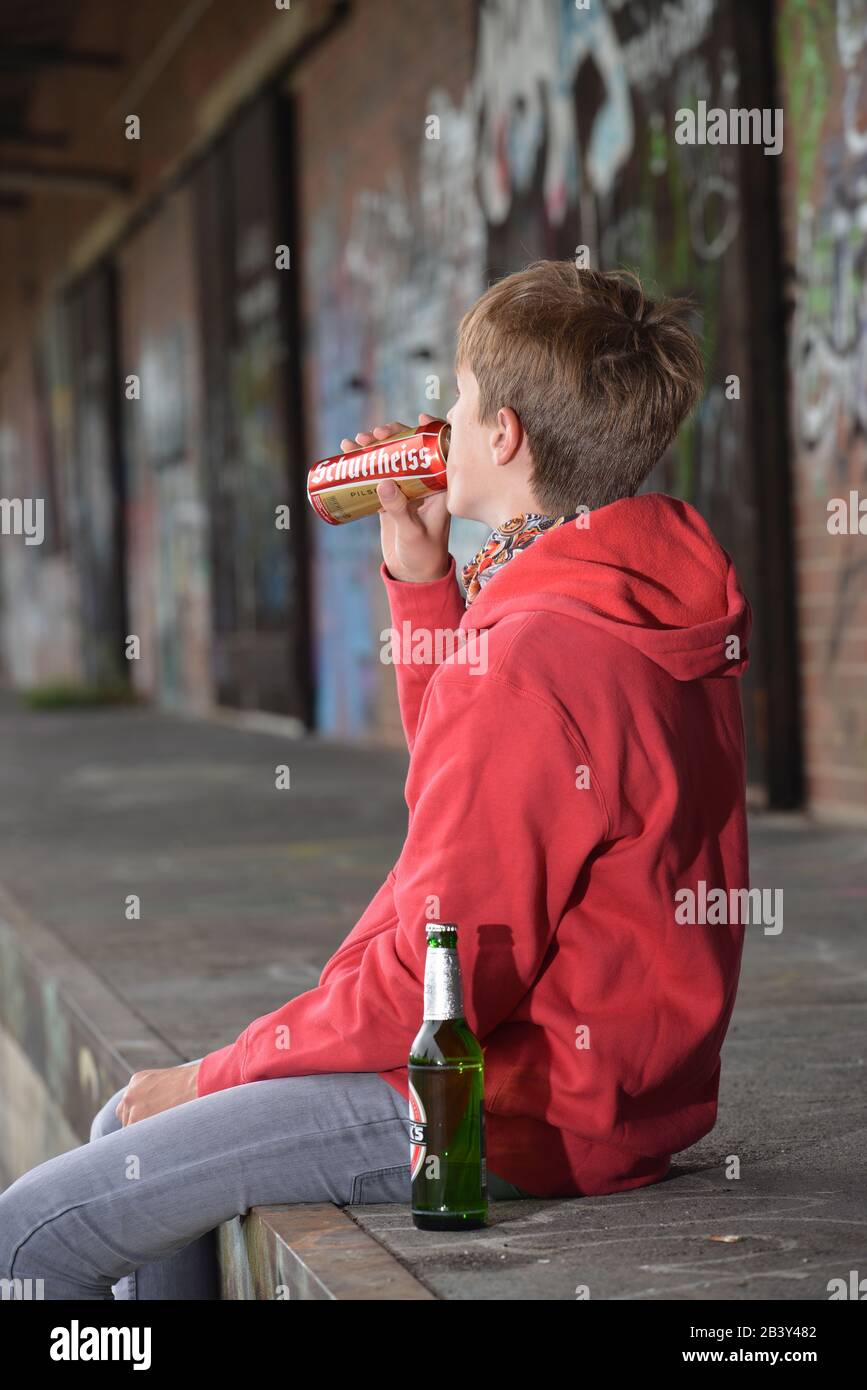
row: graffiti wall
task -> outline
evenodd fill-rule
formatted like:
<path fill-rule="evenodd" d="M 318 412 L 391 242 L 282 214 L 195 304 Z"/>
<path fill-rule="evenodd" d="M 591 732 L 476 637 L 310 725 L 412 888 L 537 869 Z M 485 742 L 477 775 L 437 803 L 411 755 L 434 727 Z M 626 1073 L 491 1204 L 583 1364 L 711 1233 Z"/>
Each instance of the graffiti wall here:
<path fill-rule="evenodd" d="M 300 126 L 302 216 L 305 220 L 304 335 L 307 346 L 307 433 L 311 460 L 337 451 L 342 437 L 394 418 L 414 425 L 420 412 L 443 415 L 452 404 L 454 343 L 458 320 L 484 287 L 486 230 L 475 182 L 475 118 L 471 92 L 472 6 L 454 0 L 432 5 L 427 1 L 413 8 L 373 3 L 301 75 L 297 86 Z M 391 667 L 381 664 L 379 633 L 389 622 L 380 576 L 379 525 L 372 519 L 337 529 L 312 521 L 315 667 L 318 727 L 328 734 L 402 740 Z M 452 549 L 463 560 L 480 544 L 486 529 L 471 522 L 453 526 Z M 362 39 L 369 60 L 358 64 L 353 55 Z M 338 72 L 341 101 L 336 105 L 329 94 Z M 371 96 L 381 83 L 380 99 Z"/>
<path fill-rule="evenodd" d="M 14 685 L 29 688 L 79 682 L 85 677 L 80 632 L 81 590 L 74 563 L 70 534 L 74 506 L 72 385 L 68 317 L 62 305 L 53 300 L 33 324 L 32 353 L 24 325 L 18 324 L 18 350 L 9 356 L 0 375 L 0 496 L 41 498 L 44 503 L 44 543 L 30 546 L 19 536 L 3 537 L 0 546 L 0 672 Z"/>
<path fill-rule="evenodd" d="M 118 261 L 121 338 L 120 363 L 123 437 L 126 466 L 126 562 L 129 633 L 140 638 L 140 654 L 128 663 L 135 689 L 168 707 L 205 708 L 211 701 L 208 531 L 201 476 L 201 423 L 198 315 L 190 191 L 182 190 L 172 195 L 121 251 Z"/>
<path fill-rule="evenodd" d="M 759 331 L 774 341 L 769 317 L 762 323 L 754 284 L 759 241 L 775 236 L 766 215 L 751 218 L 744 191 L 748 177 L 743 146 L 676 143 L 676 111 L 695 107 L 700 99 L 724 109 L 746 104 L 741 57 L 754 49 L 757 35 L 737 5 L 717 5 L 714 0 L 676 0 L 661 5 L 610 0 L 581 10 L 568 0 L 486 0 L 478 6 L 477 52 L 472 91 L 476 114 L 478 184 L 488 231 L 487 262 L 494 272 L 510 271 L 535 256 L 578 257 L 602 269 L 633 269 L 651 291 L 692 297 L 706 363 L 705 393 L 699 407 L 644 487 L 685 497 L 705 515 L 732 556 L 753 606 L 756 624 L 751 667 L 744 684 L 750 781 L 766 791 L 768 754 L 765 595 L 760 579 L 761 538 L 755 473 L 763 450 L 750 424 L 759 402 L 770 394 L 750 359 L 750 342 Z M 758 165 L 759 177 L 773 172 Z"/>
<path fill-rule="evenodd" d="M 292 137 L 283 103 L 268 96 L 253 104 L 203 161 L 195 176 L 197 253 L 202 311 L 200 331 L 205 399 L 205 461 L 211 525 L 210 556 L 213 588 L 214 682 L 220 704 L 271 711 L 309 723 L 307 597 L 305 517 L 300 503 L 304 462 L 295 443 L 298 413 L 295 385 L 296 344 L 291 307 L 293 241 L 288 172 L 292 162 Z M 277 508 L 290 506 L 290 528 L 276 527 Z"/>
<path fill-rule="evenodd" d="M 867 6 L 854 0 L 785 0 L 778 12 L 778 44 L 784 100 L 799 138 L 786 146 L 786 242 L 790 266 L 792 422 L 794 452 L 801 668 L 805 702 L 806 763 L 811 802 L 834 811 L 867 805 L 867 539 L 848 527 L 829 533 L 829 502 L 867 497 Z"/>
<path fill-rule="evenodd" d="M 430 31 L 443 34 L 442 42 L 414 50 L 410 84 L 393 59 L 424 14 L 396 20 L 393 6 L 375 3 L 365 9 L 365 96 L 353 103 L 353 78 L 343 70 L 341 111 L 327 125 L 327 160 L 317 141 L 329 78 L 345 61 L 337 43 L 301 81 L 305 211 L 310 221 L 304 270 L 312 456 L 335 451 L 342 436 L 379 421 L 449 408 L 455 331 L 459 317 L 490 281 L 541 256 L 572 257 L 584 246 L 589 265 L 636 268 L 651 288 L 694 297 L 708 366 L 702 406 L 646 486 L 685 496 L 707 516 L 736 561 L 762 631 L 758 512 L 754 476 L 759 448 L 748 424 L 762 389 L 749 360 L 749 342 L 760 330 L 750 275 L 757 248 L 747 235 L 743 155 L 737 146 L 679 145 L 674 141 L 675 111 L 702 98 L 726 107 L 739 104 L 742 48 L 756 38 L 732 7 L 705 0 L 636 4 L 610 0 L 581 9 L 569 0 L 480 0 L 469 5 L 432 5 Z M 377 633 L 385 626 L 375 522 L 338 531 L 315 528 L 316 647 L 319 727 L 329 732 L 400 737 L 387 669 L 379 663 Z M 752 781 L 766 781 L 765 664 L 759 639 L 745 690 Z M 480 541 L 484 527 L 457 528 L 453 548 L 463 560 Z M 369 100 L 375 82 L 387 82 L 388 105 Z M 431 376 L 440 385 L 440 399 L 425 396 Z M 732 375 L 739 379 L 738 399 L 725 392 Z M 466 50 L 458 37 L 465 22 L 471 26 Z M 438 138 L 430 138 L 430 116 L 436 115 Z M 347 53 L 360 36 L 345 33 Z M 449 34 L 454 57 L 444 67 Z"/>

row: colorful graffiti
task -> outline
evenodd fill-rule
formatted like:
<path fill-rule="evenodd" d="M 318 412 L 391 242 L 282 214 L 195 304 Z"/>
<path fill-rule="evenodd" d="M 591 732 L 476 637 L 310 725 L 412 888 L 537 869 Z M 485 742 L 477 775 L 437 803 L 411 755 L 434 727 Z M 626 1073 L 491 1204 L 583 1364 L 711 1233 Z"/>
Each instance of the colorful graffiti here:
<path fill-rule="evenodd" d="M 476 66 L 472 85 L 473 103 L 479 120 L 478 157 L 480 198 L 488 221 L 496 225 L 505 221 L 511 209 L 513 189 L 525 192 L 531 187 L 539 157 L 544 157 L 543 194 L 549 222 L 560 225 L 586 179 L 595 193 L 607 193 L 633 148 L 633 116 L 628 81 L 614 24 L 602 5 L 580 10 L 565 0 L 558 6 L 543 0 L 490 0 L 480 6 Z M 585 151 L 581 150 L 576 123 L 573 87 L 578 68 L 590 57 L 601 74 L 605 93 L 593 120 Z"/>
<path fill-rule="evenodd" d="M 211 701 L 209 616 L 208 519 L 203 499 L 199 457 L 201 433 L 199 393 L 200 366 L 196 327 L 195 262 L 190 191 L 185 189 L 177 191 L 127 245 L 119 257 L 120 314 L 122 375 L 139 379 L 140 398 L 125 399 L 122 413 L 127 494 L 126 563 L 129 632 L 140 638 L 140 657 L 129 664 L 135 689 L 169 708 L 206 709 Z"/>
<path fill-rule="evenodd" d="M 367 421 L 448 408 L 455 326 L 489 277 L 545 254 L 572 255 L 577 240 L 590 243 L 600 264 L 640 264 L 646 275 L 668 289 L 694 291 L 703 306 L 710 389 L 724 377 L 715 358 L 722 264 L 742 224 L 733 152 L 672 146 L 673 105 L 718 92 L 728 99 L 739 79 L 730 47 L 713 59 L 698 51 L 711 33 L 714 0 L 682 0 L 645 14 L 616 1 L 579 10 L 570 0 L 484 0 L 479 5 L 474 67 L 461 101 L 433 88 L 426 110 L 439 116 L 440 139 L 419 138 L 417 172 L 387 166 L 380 185 L 355 192 L 343 234 L 334 210 L 342 195 L 337 178 L 314 229 L 307 299 L 316 305 L 313 336 L 315 453 L 325 453 Z M 355 736 L 376 727 L 394 697 L 385 689 L 375 636 L 386 620 L 378 578 L 378 532 L 370 526 L 335 534 L 316 528 L 314 576 L 318 727 Z M 738 524 L 752 521 L 750 490 L 732 486 L 743 443 L 732 411 L 723 409 L 721 391 L 711 391 L 669 469 L 672 487 L 695 500 L 738 499 Z M 452 548 L 462 561 L 481 543 L 483 527 L 456 522 Z M 428 401 L 423 385 L 438 379 L 443 397 Z M 666 108 L 659 85 L 670 77 Z"/>
<path fill-rule="evenodd" d="M 716 361 L 722 261 L 736 242 L 742 223 L 736 149 L 728 147 L 676 146 L 671 135 L 675 110 L 704 98 L 726 106 L 734 102 L 741 79 L 732 43 L 708 43 L 716 11 L 712 0 L 691 0 L 655 9 L 612 3 L 583 10 L 565 2 L 557 8 L 541 1 L 490 0 L 480 6 L 478 55 L 472 90 L 478 119 L 477 172 L 482 203 L 491 229 L 517 218 L 526 250 L 569 255 L 576 244 L 588 244 L 594 264 L 637 266 L 647 280 L 671 292 L 692 292 L 701 306 L 709 388 L 725 375 Z M 711 398 L 677 452 L 671 484 L 695 501 L 707 495 L 715 458 L 722 464 L 721 487 L 731 484 L 726 471 L 733 455 L 730 437 L 723 448 L 708 448 L 722 425 L 733 435 L 740 428 L 731 411 L 723 415 Z M 558 240 L 546 239 L 533 203 L 542 198 L 547 225 L 563 229 Z M 754 515 L 748 490 L 741 492 L 741 524 Z"/>
<path fill-rule="evenodd" d="M 507 220 L 515 193 L 530 190 L 540 157 L 544 162 L 542 189 L 548 222 L 559 226 L 587 188 L 599 197 L 610 194 L 635 145 L 634 92 L 652 92 L 660 80 L 705 39 L 714 12 L 714 0 L 681 0 L 647 16 L 644 25 L 628 36 L 621 37 L 613 15 L 625 8 L 625 0 L 613 0 L 579 9 L 571 0 L 486 0 L 480 5 L 477 55 L 472 91 L 479 123 L 478 156 L 480 197 L 488 221 L 495 226 Z M 576 80 L 584 63 L 592 64 L 601 85 L 601 98 L 592 113 L 586 138 L 582 144 L 575 98 Z"/>
<path fill-rule="evenodd" d="M 402 418 L 414 424 L 418 412 L 444 413 L 451 403 L 455 331 L 459 318 L 484 288 L 486 227 L 474 188 L 475 159 L 474 116 L 469 96 L 458 106 L 444 89 L 433 88 L 426 101 L 426 114 L 437 116 L 439 138 L 429 139 L 422 123 L 412 181 L 398 166 L 387 170 L 382 188 L 359 190 L 350 206 L 346 239 L 341 241 L 332 204 L 325 207 L 312 236 L 310 295 L 317 312 L 311 326 L 315 372 L 315 455 L 331 453 L 339 440 L 379 420 Z M 333 734 L 399 736 L 389 670 L 379 660 L 379 631 L 388 624 L 381 583 L 378 525 L 361 523 L 335 531 L 322 525 L 315 528 L 314 576 L 318 728 Z M 451 544 L 460 562 L 469 557 L 485 530 L 474 523 L 455 522 Z"/>
<path fill-rule="evenodd" d="M 572 0 L 477 0 L 475 61 L 462 99 L 431 93 L 428 110 L 444 112 L 442 142 L 420 140 L 419 188 L 401 166 L 386 164 L 380 183 L 354 192 L 346 229 L 334 230 L 342 193 L 338 175 L 315 230 L 309 301 L 317 306 L 314 344 L 317 452 L 325 453 L 363 420 L 394 417 L 396 402 L 415 401 L 427 371 L 448 379 L 455 324 L 485 282 L 541 256 L 569 257 L 586 244 L 592 265 L 637 268 L 650 290 L 693 297 L 707 365 L 703 402 L 645 485 L 686 497 L 704 513 L 735 560 L 761 622 L 755 445 L 748 425 L 761 384 L 751 376 L 750 274 L 745 247 L 744 164 L 738 147 L 674 142 L 675 112 L 703 101 L 726 108 L 743 104 L 742 52 L 755 38 L 728 8 L 707 0 L 638 5 L 617 0 L 577 7 Z M 319 530 L 315 592 L 329 594 L 316 619 L 320 728 L 357 735 L 382 726 L 389 704 L 373 636 L 385 624 L 376 572 L 378 537 L 372 527 L 349 536 Z M 762 778 L 760 713 L 766 699 L 761 653 L 757 649 L 746 683 L 752 778 Z M 852 71 L 857 65 L 855 42 L 847 29 Z M 739 393 L 726 392 L 731 377 L 738 378 Z"/>
<path fill-rule="evenodd" d="M 478 183 L 497 260 L 510 259 L 517 245 L 528 259 L 534 254 L 570 255 L 578 244 L 588 245 L 592 264 L 637 268 L 650 287 L 692 295 L 699 306 L 707 371 L 706 393 L 697 413 L 649 484 L 684 495 L 717 520 L 727 543 L 737 550 L 737 535 L 753 533 L 756 516 L 743 433 L 743 413 L 724 395 L 725 378 L 742 367 L 726 338 L 721 296 L 731 276 L 743 223 L 738 149 L 728 146 L 678 145 L 673 141 L 674 112 L 701 99 L 726 107 L 737 104 L 741 80 L 734 34 L 711 0 L 691 0 L 663 6 L 630 6 L 617 0 L 580 10 L 568 2 L 555 7 L 542 1 L 488 0 L 479 8 L 479 47 L 472 91 L 478 119 Z"/>
<path fill-rule="evenodd" d="M 781 61 L 793 108 L 805 116 L 804 139 L 797 149 L 797 203 L 794 222 L 790 363 L 798 478 L 807 507 L 823 519 L 830 498 L 867 494 L 867 83 L 867 6 L 847 0 L 808 5 L 805 0 L 787 0 L 779 20 Z M 808 639 L 824 711 L 808 706 L 808 737 L 814 749 L 813 764 L 829 775 L 840 767 L 850 788 L 854 777 L 867 775 L 867 720 L 864 709 L 858 622 L 864 623 L 867 553 L 858 538 L 829 537 L 822 526 L 805 528 L 800 551 L 805 570 L 830 570 L 831 590 L 808 596 Z"/>

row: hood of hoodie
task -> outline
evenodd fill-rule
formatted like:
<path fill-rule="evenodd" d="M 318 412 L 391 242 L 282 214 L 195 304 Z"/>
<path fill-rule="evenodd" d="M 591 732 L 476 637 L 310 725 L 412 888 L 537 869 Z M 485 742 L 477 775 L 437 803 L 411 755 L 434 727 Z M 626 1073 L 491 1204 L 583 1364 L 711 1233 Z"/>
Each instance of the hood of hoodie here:
<path fill-rule="evenodd" d="M 679 680 L 740 675 L 747 668 L 752 609 L 741 589 L 731 558 L 715 539 L 703 517 L 688 503 L 661 493 L 648 493 L 615 502 L 583 516 L 584 526 L 569 521 L 541 535 L 527 549 L 517 552 L 474 598 L 461 621 L 461 629 L 486 629 L 510 614 L 532 611 L 552 611 L 601 628 L 632 646 Z"/>

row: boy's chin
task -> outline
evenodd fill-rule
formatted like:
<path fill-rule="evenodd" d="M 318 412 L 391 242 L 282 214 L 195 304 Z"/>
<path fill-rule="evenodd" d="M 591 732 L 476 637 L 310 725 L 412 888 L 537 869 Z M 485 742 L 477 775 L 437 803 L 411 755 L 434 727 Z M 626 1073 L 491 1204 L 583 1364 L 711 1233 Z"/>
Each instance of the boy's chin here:
<path fill-rule="evenodd" d="M 472 505 L 459 497 L 447 493 L 446 498 L 446 507 L 451 517 L 473 521 L 480 519 L 474 513 Z"/>

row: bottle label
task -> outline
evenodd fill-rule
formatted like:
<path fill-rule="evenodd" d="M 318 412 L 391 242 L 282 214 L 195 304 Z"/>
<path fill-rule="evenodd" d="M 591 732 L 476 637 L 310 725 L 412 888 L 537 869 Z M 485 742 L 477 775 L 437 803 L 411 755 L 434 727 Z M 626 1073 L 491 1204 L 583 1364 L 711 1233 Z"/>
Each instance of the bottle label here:
<path fill-rule="evenodd" d="M 428 948 L 425 966 L 424 989 L 424 1021 L 462 1018 L 464 1012 L 462 986 L 459 959 L 455 948 Z"/>
<path fill-rule="evenodd" d="M 409 1084 L 409 1108 L 411 1151 L 410 1155 L 411 1181 L 415 1179 L 423 1164 L 426 1153 L 427 1116 L 423 1104 L 418 1094 L 410 1079 Z"/>

